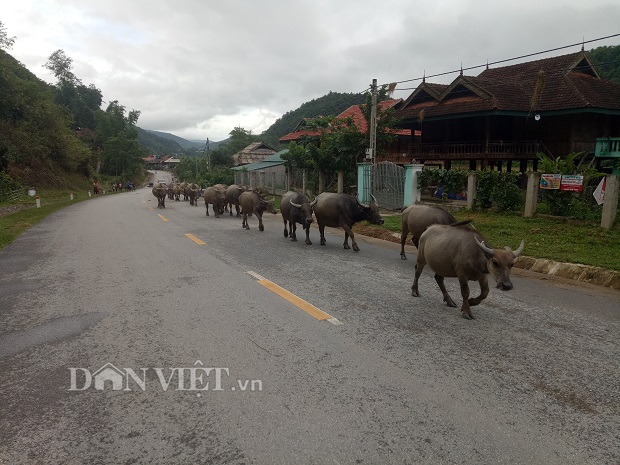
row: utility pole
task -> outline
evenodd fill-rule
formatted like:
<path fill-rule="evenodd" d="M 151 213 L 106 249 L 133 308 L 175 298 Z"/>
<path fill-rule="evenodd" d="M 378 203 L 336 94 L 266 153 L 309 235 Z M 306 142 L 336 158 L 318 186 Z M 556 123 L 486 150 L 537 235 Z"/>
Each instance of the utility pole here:
<path fill-rule="evenodd" d="M 369 145 L 369 153 L 367 154 L 367 158 L 370 158 L 372 163 L 375 164 L 376 162 L 376 141 L 377 119 L 377 79 L 373 79 L 371 87 L 371 109 L 369 133 L 370 140 Z"/>

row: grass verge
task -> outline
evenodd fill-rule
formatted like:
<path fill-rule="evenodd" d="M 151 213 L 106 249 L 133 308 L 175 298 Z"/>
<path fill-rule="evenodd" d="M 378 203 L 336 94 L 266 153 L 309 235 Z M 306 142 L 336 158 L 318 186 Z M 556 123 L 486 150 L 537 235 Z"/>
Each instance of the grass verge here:
<path fill-rule="evenodd" d="M 543 258 L 563 262 L 576 263 L 620 271 L 620 225 L 616 224 L 612 230 L 601 229 L 598 223 L 551 217 L 524 218 L 521 214 L 458 211 L 454 215 L 459 221 L 471 219 L 475 227 L 487 238 L 489 243 L 495 247 L 509 246 L 514 249 L 518 247 L 521 239 L 525 240 L 524 255 L 537 258 Z M 354 230 L 359 233 L 387 239 L 399 243 L 400 239 L 396 237 L 392 239 L 385 237 L 385 230 L 401 233 L 401 215 L 384 216 L 385 223 L 383 226 L 365 225 Z M 411 244 L 409 236 L 407 244 Z"/>

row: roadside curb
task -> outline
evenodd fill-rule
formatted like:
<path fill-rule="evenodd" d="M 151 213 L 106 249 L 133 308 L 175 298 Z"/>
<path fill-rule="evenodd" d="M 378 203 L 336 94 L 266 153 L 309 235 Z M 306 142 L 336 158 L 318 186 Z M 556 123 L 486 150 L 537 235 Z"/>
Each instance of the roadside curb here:
<path fill-rule="evenodd" d="M 586 265 L 560 262 L 546 259 L 540 259 L 524 256 L 519 256 L 515 262 L 514 266 L 518 268 L 535 272 L 578 281 L 620 290 L 620 272 Z"/>
<path fill-rule="evenodd" d="M 620 290 L 620 272 L 603 268 L 585 265 L 554 261 L 547 259 L 542 259 L 526 256 L 519 256 L 513 265 L 517 268 L 534 272 L 587 283 L 610 288 L 616 290 Z M 400 234 L 392 233 L 394 237 L 400 238 Z M 414 250 L 414 245 L 409 246 Z"/>

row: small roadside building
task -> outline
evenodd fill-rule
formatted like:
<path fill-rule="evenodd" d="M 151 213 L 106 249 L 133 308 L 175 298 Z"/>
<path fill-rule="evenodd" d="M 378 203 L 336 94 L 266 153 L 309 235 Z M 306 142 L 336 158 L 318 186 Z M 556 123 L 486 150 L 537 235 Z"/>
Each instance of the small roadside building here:
<path fill-rule="evenodd" d="M 258 187 L 263 187 L 274 188 L 277 190 L 285 190 L 287 185 L 285 161 L 280 156 L 288 152 L 288 148 L 272 154 L 259 161 L 253 163 L 237 166 L 232 168 L 236 184 L 247 186 L 251 188 Z"/>
<path fill-rule="evenodd" d="M 236 166 L 246 165 L 262 161 L 267 157 L 276 153 L 276 150 L 263 142 L 254 142 L 233 155 L 233 165 Z"/>

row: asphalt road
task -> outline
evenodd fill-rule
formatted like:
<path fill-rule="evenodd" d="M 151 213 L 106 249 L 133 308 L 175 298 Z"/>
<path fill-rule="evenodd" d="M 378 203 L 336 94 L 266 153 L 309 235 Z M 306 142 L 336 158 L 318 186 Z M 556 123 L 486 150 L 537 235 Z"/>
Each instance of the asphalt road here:
<path fill-rule="evenodd" d="M 514 291 L 492 289 L 488 299 L 473 309 L 476 321 L 462 320 L 459 310 L 446 307 L 429 270 L 420 278 L 420 298 L 410 296 L 415 257 L 400 261 L 398 245 L 359 237 L 360 253 L 342 249 L 343 231 L 329 230 L 326 247 L 320 247 L 316 228 L 311 232 L 312 246 L 284 238 L 280 216 L 265 216 L 265 232 L 259 232 L 256 218 L 250 218 L 250 231 L 241 228 L 241 219 L 206 217 L 204 207 L 166 200 L 167 209 L 158 210 L 149 188 L 101 197 L 59 211 L 23 234 L 0 254 L 0 464 L 216 464 L 323 464 L 456 463 L 617 464 L 620 458 L 620 292 L 514 270 Z M 461 304 L 456 280 L 445 280 L 452 297 Z"/>

